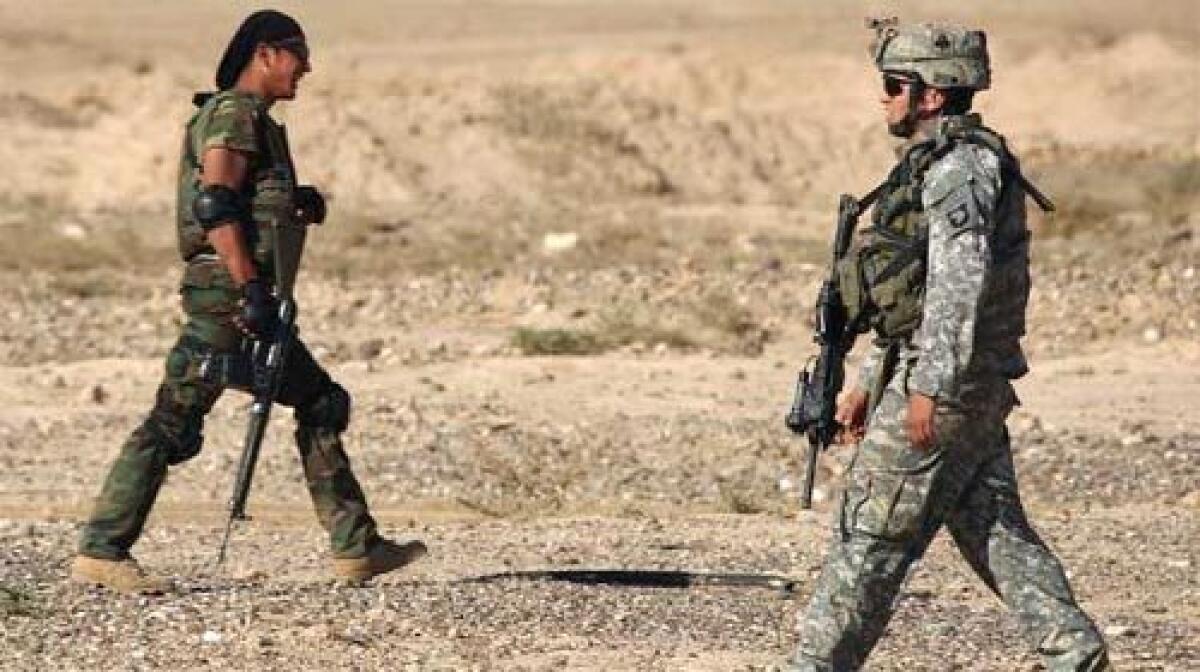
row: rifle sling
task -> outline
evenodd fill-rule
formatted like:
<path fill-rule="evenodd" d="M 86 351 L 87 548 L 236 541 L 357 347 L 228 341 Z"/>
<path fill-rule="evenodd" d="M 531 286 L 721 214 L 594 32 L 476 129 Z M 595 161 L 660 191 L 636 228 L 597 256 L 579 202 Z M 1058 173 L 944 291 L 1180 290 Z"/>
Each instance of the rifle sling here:
<path fill-rule="evenodd" d="M 892 376 L 899 358 L 899 354 L 902 341 L 898 339 L 892 339 L 887 342 L 881 359 L 872 381 L 868 399 L 868 417 L 875 411 Z"/>

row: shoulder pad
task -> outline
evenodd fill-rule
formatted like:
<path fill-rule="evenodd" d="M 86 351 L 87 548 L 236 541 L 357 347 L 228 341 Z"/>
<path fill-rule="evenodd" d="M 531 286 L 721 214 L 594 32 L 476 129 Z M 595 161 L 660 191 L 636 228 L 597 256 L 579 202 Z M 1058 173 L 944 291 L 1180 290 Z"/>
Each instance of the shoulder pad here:
<path fill-rule="evenodd" d="M 932 164 L 925 173 L 922 192 L 924 204 L 928 206 L 938 203 L 963 186 L 978 183 L 994 188 L 998 187 L 1000 180 L 1000 161 L 998 155 L 985 147 L 969 143 L 960 142 Z"/>

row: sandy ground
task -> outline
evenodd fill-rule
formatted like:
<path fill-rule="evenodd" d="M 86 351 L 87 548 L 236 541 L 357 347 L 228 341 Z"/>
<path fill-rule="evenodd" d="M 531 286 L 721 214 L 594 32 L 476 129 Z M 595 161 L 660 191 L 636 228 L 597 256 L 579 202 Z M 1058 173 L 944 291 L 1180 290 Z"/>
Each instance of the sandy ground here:
<path fill-rule="evenodd" d="M 861 21 L 871 3 L 555 1 L 287 3 L 308 26 L 316 67 L 295 103 L 283 107 L 302 175 L 331 194 L 331 223 L 313 236 L 300 290 L 302 336 L 356 399 L 348 449 L 386 532 L 426 540 L 433 553 L 409 572 L 357 588 L 329 582 L 324 544 L 309 511 L 284 412 L 273 422 L 251 500 L 252 521 L 238 526 L 227 566 L 213 567 L 245 417 L 244 399 L 227 394 L 208 419 L 205 453 L 172 473 L 137 554 L 147 566 L 180 579 L 180 593 L 158 599 L 118 598 L 64 582 L 80 523 L 119 444 L 145 413 L 178 321 L 171 207 L 179 126 L 245 5 L 136 2 L 0 3 L 0 115 L 8 138 L 0 152 L 0 388 L 0 669 L 769 670 L 794 646 L 793 624 L 819 568 L 845 448 L 823 457 L 815 512 L 798 511 L 795 494 L 803 448 L 781 425 L 798 365 L 812 352 L 807 326 L 838 191 L 865 192 L 888 166 L 891 144 L 880 128 Z M 1028 344 L 1034 366 L 1011 424 L 1024 495 L 1039 530 L 1064 561 L 1078 596 L 1105 630 L 1120 670 L 1200 670 L 1200 422 L 1191 411 L 1200 390 L 1200 111 L 1200 9 L 1183 0 L 1127 8 L 1120 2 L 1010 2 L 977 15 L 959 3 L 906 3 L 905 16 L 969 20 L 991 30 L 997 88 L 979 99 L 983 113 L 1025 157 L 1026 170 L 1061 206 L 1053 219 L 1035 216 L 1035 281 Z M 941 538 L 905 588 L 898 614 L 868 670 L 1039 670 L 1014 623 Z M 759 587 L 610 587 L 470 577 L 547 568 L 636 568 L 780 574 L 797 580 L 792 594 Z M 552 327 L 576 339 L 578 354 L 550 356 L 535 336 Z"/>

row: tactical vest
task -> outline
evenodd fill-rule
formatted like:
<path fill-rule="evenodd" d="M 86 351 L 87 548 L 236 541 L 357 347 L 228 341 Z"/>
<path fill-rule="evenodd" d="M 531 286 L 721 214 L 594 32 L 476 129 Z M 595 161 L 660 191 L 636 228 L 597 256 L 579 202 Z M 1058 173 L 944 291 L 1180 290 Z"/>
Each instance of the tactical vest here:
<path fill-rule="evenodd" d="M 294 196 L 296 180 L 285 129 L 270 118 L 256 97 L 235 91 L 223 91 L 209 97 L 197 96 L 199 108 L 187 124 L 182 147 L 177 200 L 177 236 L 180 255 L 187 264 L 182 284 L 195 287 L 232 286 L 232 281 L 192 211 L 193 202 L 199 192 L 201 171 L 200 152 L 205 143 L 205 124 L 219 104 L 235 97 L 239 105 L 253 105 L 253 132 L 256 151 L 251 154 L 247 180 L 240 192 L 242 202 L 248 204 L 246 216 L 240 223 L 243 236 L 260 276 L 269 279 L 274 278 L 273 223 L 295 216 Z"/>
<path fill-rule="evenodd" d="M 1008 150 L 1002 137 L 979 124 L 975 115 L 947 118 L 939 137 L 912 145 L 877 190 L 878 199 L 871 214 L 871 225 L 860 231 L 853 247 L 838 265 L 840 288 L 850 324 L 860 333 L 873 329 L 881 342 L 908 342 L 921 324 L 927 271 L 928 224 L 923 211 L 922 195 L 924 175 L 931 165 L 963 142 L 982 145 L 1000 156 L 1002 183 L 997 202 L 998 212 L 1021 206 L 1019 217 L 1003 211 L 996 221 L 1012 220 L 1017 224 L 993 232 L 991 243 L 993 269 L 990 275 L 1000 281 L 1004 290 L 1018 294 L 1001 300 L 1014 305 L 1003 308 L 1000 323 L 1014 323 L 1015 343 L 1024 332 L 1024 311 L 1029 289 L 1027 262 L 1028 231 L 1024 224 L 1023 191 L 1013 194 L 1013 189 L 1025 189 L 1041 203 L 1046 200 L 1022 177 L 1016 159 Z M 1006 327 L 987 324 L 988 329 Z"/>

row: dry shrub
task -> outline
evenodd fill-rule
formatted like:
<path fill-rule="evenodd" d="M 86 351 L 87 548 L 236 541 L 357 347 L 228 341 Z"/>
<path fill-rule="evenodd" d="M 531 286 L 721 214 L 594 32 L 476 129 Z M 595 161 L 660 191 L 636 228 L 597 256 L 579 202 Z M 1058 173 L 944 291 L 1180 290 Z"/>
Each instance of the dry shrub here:
<path fill-rule="evenodd" d="M 664 344 L 669 347 L 678 348 L 694 347 L 696 343 L 686 330 L 672 323 L 671 318 L 643 303 L 623 302 L 604 309 L 598 314 L 596 330 L 599 339 L 611 348 L 635 344 L 650 345 Z"/>
<path fill-rule="evenodd" d="M 678 350 L 701 348 L 752 356 L 760 355 L 769 337 L 748 308 L 740 303 L 726 290 L 710 290 L 677 305 L 665 306 L 627 300 L 614 301 L 597 310 L 588 328 L 542 328 L 520 327 L 513 331 L 511 343 L 525 355 L 592 355 L 623 347 L 666 347 Z"/>
<path fill-rule="evenodd" d="M 24 586 L 8 584 L 0 584 L 0 615 L 7 617 L 22 617 L 39 618 L 45 615 L 45 608 L 34 592 Z"/>
<path fill-rule="evenodd" d="M 1174 223 L 1195 211 L 1200 204 L 1200 158 L 1190 157 L 1182 161 L 1168 162 L 1146 175 L 1144 185 L 1145 197 L 1156 220 Z"/>
<path fill-rule="evenodd" d="M 528 356 L 551 355 L 584 355 L 597 354 L 605 350 L 606 346 L 592 333 L 588 331 L 558 328 L 541 329 L 526 327 L 519 327 L 514 332 L 511 339 L 512 345 L 519 349 L 521 353 Z"/>
<path fill-rule="evenodd" d="M 68 274 L 105 269 L 134 270 L 143 276 L 161 273 L 178 264 L 178 257 L 174 247 L 174 225 L 172 221 L 154 222 L 110 218 L 98 218 L 85 224 L 66 218 L 60 213 L 33 206 L 15 206 L 21 211 L 20 219 L 3 227 L 3 234 L 0 238 L 0 269 L 18 271 L 43 270 Z M 67 227 L 75 230 L 71 236 L 64 232 Z"/>
<path fill-rule="evenodd" d="M 1039 232 L 1040 237 L 1072 238 L 1087 234 L 1111 234 L 1120 231 L 1122 215 L 1141 212 L 1157 224 L 1176 222 L 1200 205 L 1200 159 L 1143 152 L 1118 151 L 1090 152 L 1075 150 L 1030 162 L 1035 167 L 1027 172 L 1031 178 L 1056 204 L 1058 210 Z"/>

